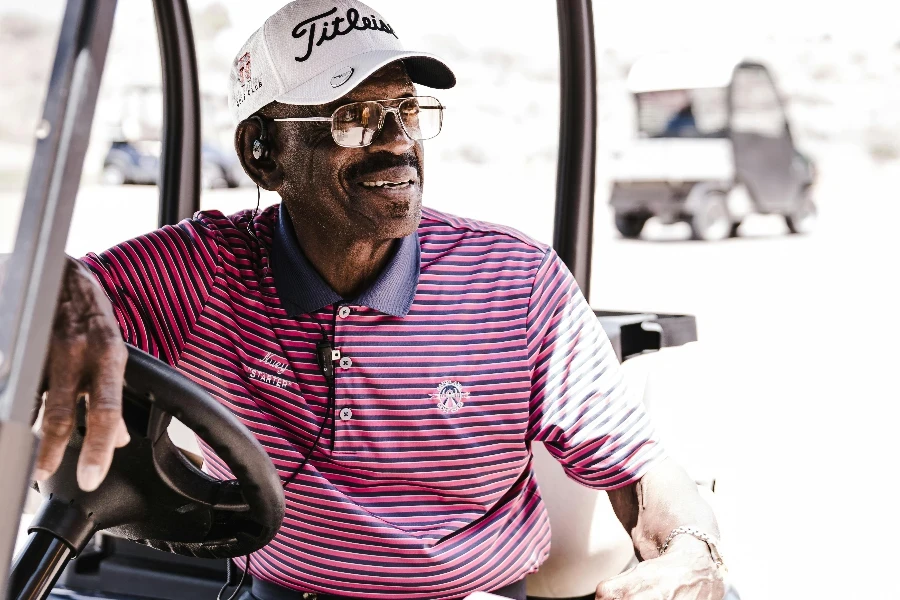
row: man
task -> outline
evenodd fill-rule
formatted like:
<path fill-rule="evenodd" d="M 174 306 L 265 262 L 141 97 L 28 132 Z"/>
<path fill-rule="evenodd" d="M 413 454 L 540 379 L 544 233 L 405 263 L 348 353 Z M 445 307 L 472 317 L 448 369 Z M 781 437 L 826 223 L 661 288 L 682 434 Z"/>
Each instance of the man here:
<path fill-rule="evenodd" d="M 662 137 L 698 137 L 699 133 L 693 109 L 693 104 L 691 100 L 687 99 L 683 107 L 678 110 L 670 119 L 666 124 Z"/>
<path fill-rule="evenodd" d="M 549 552 L 550 530 L 532 471 L 531 443 L 541 441 L 577 481 L 608 492 L 644 563 L 598 586 L 596 598 L 721 599 L 715 519 L 684 472 L 663 454 L 638 400 L 626 394 L 612 348 L 570 274 L 552 250 L 512 230 L 423 209 L 424 140 L 439 133 L 443 108 L 438 99 L 418 95 L 413 82 L 439 89 L 454 86 L 455 75 L 435 56 L 402 50 L 396 32 L 379 14 L 355 0 L 291 2 L 267 20 L 238 53 L 232 69 L 231 107 L 238 123 L 234 142 L 245 171 L 262 187 L 280 193 L 282 205 L 228 216 L 212 211 L 68 264 L 49 360 L 50 379 L 36 477 L 42 480 L 56 469 L 70 432 L 77 394 L 89 395 L 88 428 L 77 477 L 83 489 L 96 489 L 109 466 L 114 448 L 129 442 L 119 411 L 125 354 L 122 338 L 172 364 L 232 410 L 264 444 L 284 482 L 288 510 L 280 531 L 269 546 L 238 562 L 252 575 L 252 595 L 263 600 L 287 598 L 460 598 L 478 589 L 524 599 L 524 576 L 538 568 Z M 207 452 L 210 472 L 228 478 L 227 467 Z"/>

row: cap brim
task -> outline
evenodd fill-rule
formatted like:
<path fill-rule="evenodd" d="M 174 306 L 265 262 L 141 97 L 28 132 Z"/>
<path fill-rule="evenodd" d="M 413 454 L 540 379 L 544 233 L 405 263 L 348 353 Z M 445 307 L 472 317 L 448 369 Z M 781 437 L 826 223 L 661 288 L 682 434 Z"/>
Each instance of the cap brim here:
<path fill-rule="evenodd" d="M 359 54 L 333 65 L 304 83 L 275 98 L 277 102 L 298 105 L 314 105 L 325 104 L 341 98 L 375 72 L 387 64 L 400 60 L 404 62 L 408 75 L 414 83 L 437 89 L 447 89 L 455 86 L 456 78 L 450 68 L 436 56 L 426 53 L 411 51 L 385 50 L 377 50 Z M 348 70 L 350 74 L 344 77 Z"/>

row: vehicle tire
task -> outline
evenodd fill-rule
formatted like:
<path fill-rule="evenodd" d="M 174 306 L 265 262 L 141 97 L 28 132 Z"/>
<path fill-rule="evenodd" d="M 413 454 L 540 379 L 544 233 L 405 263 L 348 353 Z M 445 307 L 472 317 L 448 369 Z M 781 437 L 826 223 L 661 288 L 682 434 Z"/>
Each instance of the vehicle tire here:
<path fill-rule="evenodd" d="M 649 218 L 648 216 L 631 214 L 615 214 L 615 224 L 618 231 L 624 238 L 631 239 L 638 238 L 645 224 Z"/>
<path fill-rule="evenodd" d="M 219 189 L 228 187 L 228 183 L 222 171 L 217 165 L 209 163 L 203 163 L 201 166 L 201 174 L 200 179 L 201 189 Z"/>
<path fill-rule="evenodd" d="M 101 174 L 101 182 L 105 185 L 122 185 L 128 182 L 125 170 L 120 165 L 113 163 L 111 163 L 104 166 L 104 168 Z"/>
<path fill-rule="evenodd" d="M 811 189 L 808 187 L 801 192 L 802 198 L 797 208 L 791 213 L 785 216 L 785 220 L 789 229 L 792 234 L 809 234 L 814 230 L 817 220 L 817 208 L 813 199 Z"/>
<path fill-rule="evenodd" d="M 707 193 L 702 203 L 690 218 L 690 222 L 693 239 L 708 241 L 718 241 L 728 238 L 732 231 L 732 222 L 728 210 L 725 196 L 722 192 L 712 191 Z"/>

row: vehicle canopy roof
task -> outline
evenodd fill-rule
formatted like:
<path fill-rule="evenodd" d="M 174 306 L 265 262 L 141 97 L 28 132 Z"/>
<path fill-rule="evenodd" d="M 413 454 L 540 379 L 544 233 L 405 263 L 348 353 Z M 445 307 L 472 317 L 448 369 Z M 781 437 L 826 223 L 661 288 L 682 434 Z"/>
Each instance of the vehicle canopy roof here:
<path fill-rule="evenodd" d="M 736 69 L 742 66 L 765 67 L 760 63 L 738 54 L 728 53 L 700 53 L 675 52 L 650 55 L 639 58 L 631 67 L 627 80 L 627 86 L 630 92 L 637 93 L 660 91 L 728 87 L 731 83 Z"/>

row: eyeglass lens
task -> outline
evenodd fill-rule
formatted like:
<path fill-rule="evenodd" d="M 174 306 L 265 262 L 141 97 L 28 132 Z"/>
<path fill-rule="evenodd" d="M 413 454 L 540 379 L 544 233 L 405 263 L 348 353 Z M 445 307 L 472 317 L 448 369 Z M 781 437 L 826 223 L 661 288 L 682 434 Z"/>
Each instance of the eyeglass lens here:
<path fill-rule="evenodd" d="M 371 144 L 383 123 L 385 108 L 379 102 L 369 101 L 350 104 L 338 108 L 332 116 L 332 135 L 338 145 L 346 147 L 362 147 Z M 440 132 L 442 123 L 442 106 L 435 97 L 410 97 L 402 100 L 397 107 L 402 125 L 407 135 L 414 140 L 424 140 L 433 138 Z"/>

